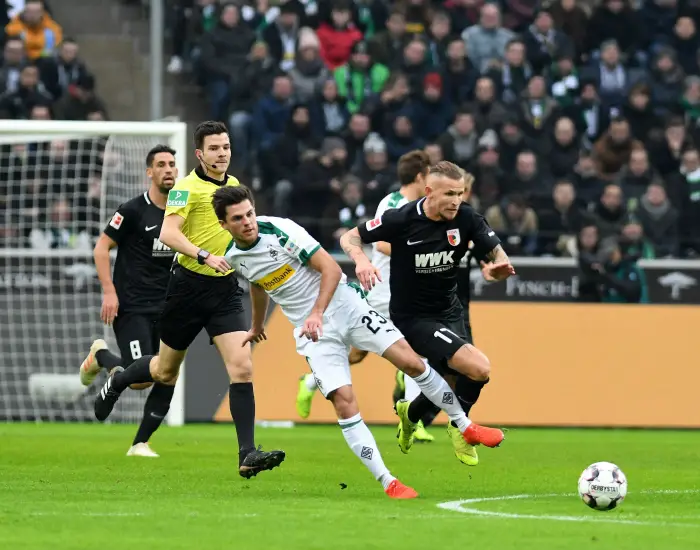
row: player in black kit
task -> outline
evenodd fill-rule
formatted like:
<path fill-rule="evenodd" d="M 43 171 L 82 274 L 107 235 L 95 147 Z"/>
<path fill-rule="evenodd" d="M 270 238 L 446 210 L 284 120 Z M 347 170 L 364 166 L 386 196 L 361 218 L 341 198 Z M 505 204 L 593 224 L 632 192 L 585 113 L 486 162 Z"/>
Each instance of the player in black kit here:
<path fill-rule="evenodd" d="M 457 280 L 459 264 L 473 242 L 473 256 L 484 259 L 481 270 L 486 279 L 492 281 L 504 280 L 515 272 L 497 237 L 482 216 L 461 201 L 465 191 L 464 172 L 454 164 L 442 161 L 431 168 L 426 183 L 426 197 L 397 209 L 385 212 L 381 218 L 371 220 L 346 233 L 341 239 L 342 248 L 356 264 L 356 275 L 366 290 L 373 287 L 379 272 L 370 262 L 362 248 L 364 243 L 384 241 L 392 245 L 391 272 L 396 275 L 390 278 L 391 297 L 390 310 L 392 319 L 416 352 L 424 357 L 456 386 L 458 375 L 464 376 L 466 382 L 461 402 L 468 410 L 477 400 L 482 388 L 489 380 L 490 364 L 486 356 L 469 342 L 471 337 L 466 334 L 463 308 L 457 295 Z M 411 447 L 416 423 L 430 410 L 418 398 L 411 403 L 399 401 L 396 408 L 399 419 L 399 446 L 405 454 Z M 503 433 L 494 429 L 490 447 L 499 444 Z"/>
<path fill-rule="evenodd" d="M 80 380 L 88 387 L 102 368 L 110 371 L 118 366 L 128 365 L 141 356 L 157 354 L 160 337 L 158 321 L 165 299 L 174 252 L 159 240 L 168 192 L 174 185 L 178 174 L 175 162 L 175 151 L 166 145 L 157 145 L 146 156 L 146 173 L 151 183 L 147 191 L 119 206 L 96 243 L 94 257 L 99 279 L 104 293 L 101 318 L 105 324 L 112 325 L 120 351 L 120 357 L 110 352 L 104 340 L 94 340 L 88 355 L 80 367 Z M 145 404 L 143 419 L 127 456 L 159 456 L 148 446 L 148 441 L 161 423 L 166 413 L 174 387 L 156 384 Z M 118 247 L 113 278 L 111 273 L 109 253 L 113 247 Z M 133 384 L 132 389 L 142 389 L 152 386 L 147 384 Z"/>

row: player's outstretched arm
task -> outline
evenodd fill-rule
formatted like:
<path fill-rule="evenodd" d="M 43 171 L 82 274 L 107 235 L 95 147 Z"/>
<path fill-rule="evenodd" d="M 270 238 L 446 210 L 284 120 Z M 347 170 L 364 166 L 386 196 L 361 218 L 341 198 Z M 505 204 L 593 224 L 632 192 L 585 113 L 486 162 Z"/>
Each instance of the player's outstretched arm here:
<path fill-rule="evenodd" d="M 363 242 L 360 236 L 359 229 L 355 227 L 343 235 L 340 240 L 341 247 L 349 258 L 356 264 L 356 274 L 360 283 L 364 289 L 368 291 L 372 289 L 375 285 L 376 280 L 381 281 L 381 275 L 379 271 L 370 261 L 363 249 Z"/>
<path fill-rule="evenodd" d="M 502 281 L 515 274 L 515 271 L 508 256 L 500 244 L 498 244 L 489 252 L 485 255 L 486 261 L 481 261 L 482 273 L 486 281 Z"/>
<path fill-rule="evenodd" d="M 93 255 L 98 277 L 104 294 L 101 312 L 101 320 L 106 324 L 111 325 L 118 312 L 119 303 L 112 277 L 111 264 L 109 255 L 111 250 L 118 245 L 115 241 L 104 233 L 102 233 L 97 241 L 93 251 Z"/>
<path fill-rule="evenodd" d="M 304 323 L 303 334 L 313 341 L 317 341 L 322 332 L 322 324 L 323 314 L 327 308 L 337 288 L 342 276 L 342 270 L 338 263 L 323 248 L 319 248 L 311 257 L 307 265 L 321 274 L 319 294 L 308 317 Z"/>

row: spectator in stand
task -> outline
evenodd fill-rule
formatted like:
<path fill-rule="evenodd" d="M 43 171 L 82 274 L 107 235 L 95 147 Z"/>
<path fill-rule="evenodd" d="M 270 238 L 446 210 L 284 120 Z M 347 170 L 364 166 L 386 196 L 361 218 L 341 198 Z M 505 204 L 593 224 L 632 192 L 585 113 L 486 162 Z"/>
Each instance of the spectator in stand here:
<path fill-rule="evenodd" d="M 61 26 L 53 20 L 51 16 L 47 13 L 42 0 L 27 0 L 23 11 L 14 17 L 5 28 L 5 35 L 21 37 L 24 43 L 26 54 L 30 60 L 35 60 L 40 57 L 52 55 L 54 50 L 63 40 L 63 32 Z"/>
<path fill-rule="evenodd" d="M 346 145 L 348 160 L 348 165 L 351 171 L 355 170 L 364 163 L 363 154 L 365 143 L 369 136 L 371 128 L 371 122 L 369 117 L 364 113 L 355 113 L 351 118 L 346 130 L 341 133 Z"/>
<path fill-rule="evenodd" d="M 678 57 L 678 61 L 683 71 L 687 75 L 696 75 L 700 74 L 700 68 L 697 53 L 700 48 L 700 37 L 698 34 L 694 20 L 690 17 L 684 16 L 677 19 L 674 29 L 674 36 L 671 45 Z"/>
<path fill-rule="evenodd" d="M 365 201 L 371 213 L 375 212 L 379 203 L 397 184 L 396 168 L 389 164 L 386 145 L 383 139 L 377 133 L 371 133 L 365 141 L 363 149 L 363 163 L 352 172 L 364 183 L 365 191 Z"/>
<path fill-rule="evenodd" d="M 540 169 L 536 153 L 526 150 L 518 154 L 514 173 L 505 178 L 503 181 L 501 190 L 503 195 L 516 194 L 523 196 L 530 205 L 538 206 L 544 201 L 551 197 L 552 189 L 552 183 L 550 179 L 542 169 Z"/>
<path fill-rule="evenodd" d="M 432 16 L 432 12 L 429 0 L 405 0 L 402 2 L 405 6 L 406 16 L 406 29 L 407 33 L 415 35 L 426 35 L 430 22 Z"/>
<path fill-rule="evenodd" d="M 561 113 L 558 103 L 547 95 L 546 83 L 542 76 L 535 76 L 530 79 L 526 91 L 517 105 L 517 112 L 520 118 L 520 124 L 524 132 L 536 145 L 537 153 L 542 154 L 546 152 L 548 138 L 552 134 L 555 124 Z"/>
<path fill-rule="evenodd" d="M 451 103 L 444 97 L 442 79 L 439 73 L 431 72 L 424 77 L 422 94 L 413 105 L 411 115 L 413 126 L 416 130 L 416 134 L 423 142 L 432 142 L 438 138 L 454 119 L 454 109 Z"/>
<path fill-rule="evenodd" d="M 651 83 L 652 99 L 655 113 L 660 116 L 664 116 L 677 107 L 678 99 L 683 93 L 684 80 L 685 76 L 682 69 L 678 63 L 675 51 L 667 47 L 661 47 L 658 52 L 652 64 L 651 77 Z"/>
<path fill-rule="evenodd" d="M 601 45 L 600 60 L 595 62 L 589 67 L 582 71 L 581 78 L 586 80 L 595 82 L 597 91 L 602 103 L 608 106 L 621 107 L 624 103 L 624 99 L 632 85 L 642 79 L 644 75 L 642 71 L 628 69 L 623 63 L 617 42 L 613 40 L 608 40 Z"/>
<path fill-rule="evenodd" d="M 311 118 L 309 107 L 305 104 L 296 104 L 291 109 L 286 128 L 283 134 L 279 136 L 274 147 L 276 162 L 274 167 L 277 172 L 276 179 L 280 180 L 289 178 L 291 174 L 295 173 L 303 160 L 317 154 L 320 149 L 322 139 L 311 123 Z"/>
<path fill-rule="evenodd" d="M 433 143 L 429 143 L 424 146 L 423 150 L 428 157 L 430 165 L 434 165 L 444 160 L 444 157 L 442 149 L 439 144 Z"/>
<path fill-rule="evenodd" d="M 524 33 L 524 42 L 527 52 L 527 59 L 535 72 L 541 75 L 561 54 L 573 55 L 574 47 L 570 38 L 561 31 L 555 28 L 552 13 L 547 7 L 538 11 L 534 21 Z"/>
<path fill-rule="evenodd" d="M 599 201 L 593 205 L 592 213 L 593 219 L 598 227 L 601 237 L 605 237 L 619 235 L 627 216 L 627 210 L 624 201 L 624 196 L 621 188 L 615 184 L 608 184 L 604 189 Z"/>
<path fill-rule="evenodd" d="M 399 67 L 401 63 L 404 48 L 408 39 L 406 31 L 406 27 L 405 10 L 395 5 L 392 9 L 386 22 L 386 30 L 379 33 L 372 38 L 369 43 L 369 48 L 370 54 L 375 61 L 391 69 Z"/>
<path fill-rule="evenodd" d="M 642 225 L 632 217 L 628 223 L 622 227 L 620 242 L 622 251 L 624 256 L 640 259 L 656 259 L 654 247 L 650 240 L 644 235 L 644 231 Z"/>
<path fill-rule="evenodd" d="M 321 56 L 329 69 L 334 70 L 346 64 L 351 56 L 353 45 L 363 39 L 362 34 L 357 28 L 352 20 L 349 0 L 333 0 L 329 22 L 323 22 L 318 29 L 317 33 L 321 46 Z"/>
<path fill-rule="evenodd" d="M 501 204 L 492 206 L 486 210 L 485 217 L 491 228 L 495 231 L 502 243 L 504 249 L 509 256 L 526 256 L 533 255 L 537 248 L 538 219 L 533 209 L 528 206 L 524 196 L 517 194 L 511 194 L 504 199 Z"/>
<path fill-rule="evenodd" d="M 372 120 L 372 127 L 384 136 L 388 134 L 395 118 L 399 112 L 406 110 L 409 104 L 409 99 L 410 91 L 406 77 L 400 73 L 392 73 L 385 84 L 377 100 L 372 102 L 371 106 Z"/>
<path fill-rule="evenodd" d="M 687 257 L 697 257 L 700 253 L 700 153 L 695 149 L 688 149 L 683 154 L 681 167 L 678 174 L 670 179 L 668 183 L 669 195 L 676 208 L 680 213 L 680 236 L 682 256 Z"/>
<path fill-rule="evenodd" d="M 539 215 L 539 251 L 541 255 L 562 256 L 574 256 L 576 252 L 576 238 L 584 224 L 584 218 L 576 201 L 576 195 L 574 186 L 569 180 L 561 180 L 555 185 L 552 196 L 553 203 L 551 208 L 543 209 Z"/>
<path fill-rule="evenodd" d="M 661 119 L 654 112 L 653 105 L 651 99 L 651 90 L 648 84 L 644 83 L 638 83 L 631 88 L 628 95 L 628 100 L 622 111 L 623 116 L 628 120 L 633 137 L 642 142 L 647 142 L 652 136 L 652 132 L 662 126 Z"/>
<path fill-rule="evenodd" d="M 536 144 L 524 134 L 520 125 L 517 115 L 509 113 L 500 126 L 499 140 L 500 166 L 505 173 L 512 173 L 515 169 L 518 155 L 525 150 L 533 150 Z"/>
<path fill-rule="evenodd" d="M 484 4 L 484 0 L 446 0 L 443 5 L 449 14 L 452 21 L 453 31 L 457 34 L 461 35 L 467 28 L 477 24 L 479 20 L 481 8 Z"/>
<path fill-rule="evenodd" d="M 563 32 L 571 39 L 574 50 L 573 59 L 578 60 L 585 50 L 586 44 L 586 36 L 588 32 L 588 15 L 585 9 L 579 5 L 576 0 L 559 0 L 551 6 L 551 14 L 553 18 L 555 27 Z"/>
<path fill-rule="evenodd" d="M 350 117 L 350 114 L 347 107 L 347 100 L 339 95 L 338 84 L 334 79 L 330 78 L 323 83 L 318 99 L 314 102 L 313 113 L 314 123 L 319 126 L 320 133 L 326 136 L 339 136 L 344 130 Z"/>
<path fill-rule="evenodd" d="M 476 131 L 474 117 L 467 109 L 460 109 L 457 113 L 452 124 L 447 129 L 438 140 L 438 144 L 441 148 L 443 152 L 445 160 L 453 163 L 468 171 L 476 157 L 478 146 L 478 135 Z"/>
<path fill-rule="evenodd" d="M 167 69 L 170 74 L 180 74 L 184 67 L 184 59 L 190 56 L 194 61 L 199 58 L 199 46 L 204 35 L 214 29 L 218 23 L 217 0 L 197 0 L 193 2 L 186 0 L 176 0 L 173 10 L 172 53 Z M 242 9 L 252 9 L 247 6 Z"/>
<path fill-rule="evenodd" d="M 578 68 L 574 65 L 574 59 L 572 55 L 565 53 L 561 53 L 557 58 L 550 68 L 548 74 L 549 89 L 553 98 L 557 101 L 562 108 L 568 108 L 574 104 L 579 94 L 579 89 L 580 85 Z"/>
<path fill-rule="evenodd" d="M 263 97 L 265 92 L 273 87 L 274 80 L 280 74 L 277 65 L 269 55 L 267 45 L 263 42 L 255 42 L 247 59 L 240 78 L 233 79 L 231 91 L 231 114 L 228 119 L 232 143 L 232 152 L 233 162 L 238 170 L 245 171 L 249 168 L 251 145 L 251 126 L 254 108 Z"/>
<path fill-rule="evenodd" d="M 557 179 L 567 177 L 572 174 L 575 166 L 578 161 L 580 146 L 580 141 L 577 135 L 574 123 L 569 118 L 563 117 L 557 120 L 554 127 L 552 144 L 547 154 L 549 169 L 552 176 Z"/>
<path fill-rule="evenodd" d="M 434 12 L 430 25 L 427 46 L 431 69 L 440 69 L 445 63 L 447 56 L 447 47 L 452 38 L 451 31 L 451 21 L 448 14 L 442 11 Z"/>
<path fill-rule="evenodd" d="M 587 204 L 596 203 L 600 198 L 606 183 L 599 177 L 594 158 L 588 151 L 582 150 L 579 154 L 578 162 L 574 168 L 573 180 L 579 198 Z"/>
<path fill-rule="evenodd" d="M 678 0 L 643 0 L 640 12 L 643 21 L 644 29 L 647 39 L 652 47 L 670 43 L 673 37 L 673 31 L 674 25 L 680 13 L 679 4 Z"/>
<path fill-rule="evenodd" d="M 610 109 L 602 104 L 598 95 L 596 82 L 582 80 L 580 84 L 580 94 L 574 103 L 563 109 L 563 113 L 574 121 L 587 146 L 596 142 L 605 132 L 608 128 L 610 122 L 611 114 Z"/>
<path fill-rule="evenodd" d="M 598 264 L 598 251 L 600 244 L 600 238 L 598 228 L 593 222 L 584 224 L 577 237 L 577 253 L 579 268 L 579 292 L 577 300 L 585 303 L 600 302 L 601 298 L 598 283 L 599 279 L 599 275 L 597 271 L 593 266 Z"/>
<path fill-rule="evenodd" d="M 497 100 L 495 93 L 495 87 L 493 81 L 487 77 L 481 77 L 476 81 L 474 98 L 476 100 L 466 105 L 467 107 L 474 115 L 477 130 L 481 135 L 487 130 L 500 126 L 506 118 L 508 112 L 505 106 L 501 102 Z"/>
<path fill-rule="evenodd" d="M 400 68 L 402 72 L 408 80 L 412 99 L 421 96 L 423 88 L 423 80 L 430 68 L 427 59 L 427 49 L 424 41 L 420 38 L 414 38 L 408 42 L 404 50 L 403 60 Z"/>
<path fill-rule="evenodd" d="M 587 26 L 584 52 L 594 59 L 598 56 L 604 43 L 614 40 L 628 60 L 634 60 L 637 55 L 644 52 L 648 41 L 646 37 L 642 21 L 637 11 L 632 8 L 629 0 L 605 0 L 595 9 Z"/>
<path fill-rule="evenodd" d="M 443 79 L 446 97 L 450 100 L 453 105 L 461 106 L 473 95 L 475 85 L 480 73 L 473 65 L 467 56 L 464 42 L 459 38 L 454 38 L 449 43 L 447 47 L 447 57 L 443 71 Z"/>
<path fill-rule="evenodd" d="M 56 99 L 61 98 L 68 90 L 70 86 L 76 84 L 89 73 L 85 65 L 78 57 L 79 51 L 79 47 L 76 41 L 71 38 L 66 38 L 59 47 L 55 55 L 41 58 L 37 62 L 40 72 L 41 79 L 49 93 Z"/>
<path fill-rule="evenodd" d="M 379 63 L 374 62 L 366 42 L 358 41 L 353 45 L 350 58 L 347 64 L 339 67 L 334 71 L 334 77 L 338 86 L 339 95 L 346 100 L 348 109 L 351 114 L 357 112 L 370 95 L 379 93 L 385 85 L 390 73 L 387 67 Z"/>
<path fill-rule="evenodd" d="M 600 262 L 592 265 L 592 269 L 597 273 L 597 281 L 600 291 L 601 301 L 611 303 L 648 303 L 648 294 L 645 276 L 643 272 L 636 264 L 637 258 L 624 257 L 617 237 L 610 237 L 601 242 L 598 254 Z"/>
<path fill-rule="evenodd" d="M 253 110 L 252 125 L 253 142 L 256 149 L 264 183 L 269 184 L 274 180 L 274 167 L 276 163 L 276 156 L 275 145 L 280 136 L 285 132 L 291 111 L 291 99 L 293 95 L 293 90 L 290 78 L 283 74 L 279 74 L 274 79 L 271 92 L 257 102 Z"/>
<path fill-rule="evenodd" d="M 693 141 L 686 128 L 683 118 L 676 116 L 672 116 L 667 119 L 666 127 L 661 139 L 652 141 L 649 150 L 652 163 L 663 178 L 667 177 L 678 172 L 680 167 L 681 157 L 683 151 L 694 146 Z"/>
<path fill-rule="evenodd" d="M 684 117 L 686 125 L 690 128 L 692 133 L 697 134 L 698 120 L 700 120 L 700 77 L 696 76 L 690 76 L 685 79 L 683 96 L 680 97 L 679 105 L 676 110 Z"/>
<path fill-rule="evenodd" d="M 679 233 L 679 213 L 673 206 L 668 198 L 662 182 L 652 182 L 639 202 L 636 208 L 632 213 L 642 226 L 645 235 L 653 246 L 656 258 L 678 256 L 680 244 Z"/>
<path fill-rule="evenodd" d="M 89 113 L 97 111 L 107 114 L 107 109 L 104 103 L 95 93 L 95 79 L 88 71 L 81 74 L 76 82 L 68 86 L 67 92 L 54 105 L 57 119 L 66 120 L 87 120 Z"/>
<path fill-rule="evenodd" d="M 309 28 L 305 27 L 300 30 L 297 46 L 297 51 L 294 66 L 288 73 L 292 81 L 295 92 L 295 100 L 302 102 L 308 102 L 314 99 L 331 74 L 320 56 L 320 44 L 315 32 Z"/>
<path fill-rule="evenodd" d="M 206 76 L 205 85 L 209 96 L 210 108 L 210 117 L 215 120 L 226 120 L 228 113 L 233 89 L 233 84 L 242 72 L 252 45 L 255 41 L 255 36 L 248 26 L 240 20 L 239 8 L 236 4 L 228 2 L 222 5 L 219 21 L 215 29 L 204 35 L 201 46 L 201 59 L 203 72 Z"/>
<path fill-rule="evenodd" d="M 50 104 L 53 98 L 47 91 L 39 79 L 39 73 L 38 68 L 34 65 L 27 65 L 22 68 L 20 75 L 18 87 L 13 91 L 6 92 L 0 96 L 0 118 L 5 119 L 28 119 L 34 105 L 41 104 Z"/>
<path fill-rule="evenodd" d="M 487 71 L 492 62 L 500 63 L 504 57 L 506 45 L 514 38 L 514 34 L 501 26 L 501 12 L 496 4 L 486 4 L 481 8 L 479 24 L 470 27 L 465 30 L 462 37 L 466 44 L 467 53 L 473 64 L 482 72 Z"/>
<path fill-rule="evenodd" d="M 408 115 L 401 113 L 393 120 L 392 129 L 386 137 L 387 148 L 390 161 L 395 164 L 401 156 L 415 149 L 421 149 L 425 144 L 415 134 L 414 128 Z"/>
<path fill-rule="evenodd" d="M 594 147 L 594 156 L 598 166 L 598 173 L 604 179 L 611 180 L 615 179 L 622 167 L 628 163 L 632 152 L 636 148 L 641 148 L 644 146 L 637 140 L 635 140 L 631 134 L 628 121 L 621 116 L 612 120 L 608 130 L 596 143 Z"/>
<path fill-rule="evenodd" d="M 512 105 L 517 103 L 521 98 L 523 93 L 527 88 L 528 83 L 534 74 L 533 69 L 527 61 L 525 56 L 526 50 L 524 42 L 518 38 L 514 38 L 506 45 L 505 58 L 502 64 L 492 66 L 485 74 L 495 83 L 497 91 L 497 96 L 503 103 Z"/>
<path fill-rule="evenodd" d="M 621 171 L 617 180 L 626 198 L 638 200 L 642 197 L 651 183 L 661 183 L 662 181 L 658 173 L 650 166 L 647 151 L 643 148 L 639 148 L 632 151 L 629 162 Z"/>
<path fill-rule="evenodd" d="M 20 38 L 15 37 L 11 37 L 6 40 L 3 51 L 3 60 L 0 69 L 0 93 L 16 91 L 19 85 L 21 70 L 25 62 L 25 54 L 23 42 Z"/>
<path fill-rule="evenodd" d="M 266 27 L 262 33 L 262 38 L 268 46 L 271 57 L 275 60 L 281 70 L 287 72 L 294 68 L 297 49 L 297 41 L 300 37 L 299 26 L 299 17 L 296 6 L 293 2 L 288 2 L 281 4 L 279 13 L 273 22 Z"/>
<path fill-rule="evenodd" d="M 501 193 L 501 183 L 505 178 L 504 172 L 499 165 L 499 148 L 498 138 L 494 130 L 488 130 L 479 138 L 476 165 L 474 169 L 475 181 L 475 186 L 471 193 L 480 203 L 482 212 L 489 207 L 498 203 L 499 197 Z"/>

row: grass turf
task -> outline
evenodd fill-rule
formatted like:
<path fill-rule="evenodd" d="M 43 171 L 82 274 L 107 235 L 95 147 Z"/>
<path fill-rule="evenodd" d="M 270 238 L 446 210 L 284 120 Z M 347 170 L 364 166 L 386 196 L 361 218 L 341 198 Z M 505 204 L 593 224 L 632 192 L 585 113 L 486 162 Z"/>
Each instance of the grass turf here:
<path fill-rule="evenodd" d="M 276 549 L 435 549 L 466 546 L 481 550 L 575 549 L 696 549 L 700 547 L 700 491 L 700 436 L 698 432 L 598 430 L 511 430 L 502 449 L 479 451 L 483 464 L 471 469 L 455 461 L 443 427 L 433 427 L 436 443 L 416 446 L 406 457 L 397 448 L 392 427 L 372 429 L 391 472 L 422 495 L 414 501 L 391 501 L 347 448 L 337 426 L 316 426 L 258 430 L 258 441 L 266 448 L 283 448 L 288 456 L 280 468 L 247 481 L 237 476 L 235 435 L 233 427 L 201 425 L 161 429 L 154 437 L 153 446 L 162 456 L 158 459 L 125 458 L 135 426 L 0 424 L 0 548 L 55 550 L 98 548 L 104 550 L 128 548 L 173 549 L 271 548 Z M 588 510 L 575 495 L 577 477 L 588 464 L 604 459 L 617 463 L 628 476 L 630 492 L 621 508 L 605 513 Z M 512 500 L 495 500 L 465 505 L 498 515 L 475 515 L 438 508 L 441 502 L 512 495 L 532 495 Z M 512 513 L 531 517 L 505 517 Z M 542 516 L 566 516 L 558 520 Z"/>

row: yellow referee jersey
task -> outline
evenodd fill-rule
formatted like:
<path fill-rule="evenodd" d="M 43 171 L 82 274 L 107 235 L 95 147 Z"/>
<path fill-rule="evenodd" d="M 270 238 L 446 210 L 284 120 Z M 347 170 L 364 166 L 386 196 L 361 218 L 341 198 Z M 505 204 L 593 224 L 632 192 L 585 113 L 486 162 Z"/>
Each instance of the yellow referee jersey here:
<path fill-rule="evenodd" d="M 232 186 L 238 186 L 239 182 L 236 178 L 229 175 L 224 183 L 207 176 L 199 169 L 195 169 L 185 177 L 179 180 L 169 192 L 164 216 L 177 215 L 185 219 L 182 229 L 183 234 L 193 245 L 204 249 L 217 256 L 223 256 L 232 239 L 230 234 L 220 226 L 219 222 L 212 206 L 212 197 L 215 191 L 223 185 Z M 221 276 L 225 275 L 205 265 L 200 265 L 197 260 L 178 253 L 177 261 L 185 268 L 194 272 L 210 276 Z"/>

